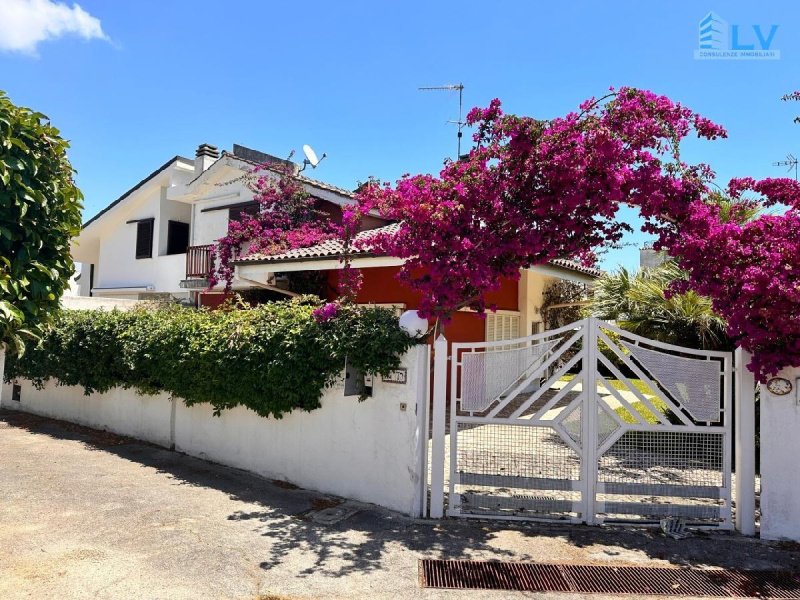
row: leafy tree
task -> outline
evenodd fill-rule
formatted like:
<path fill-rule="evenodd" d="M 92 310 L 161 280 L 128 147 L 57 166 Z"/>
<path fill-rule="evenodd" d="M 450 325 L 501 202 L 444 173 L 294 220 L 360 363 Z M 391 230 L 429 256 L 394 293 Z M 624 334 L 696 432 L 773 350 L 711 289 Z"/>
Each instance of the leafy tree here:
<path fill-rule="evenodd" d="M 587 299 L 587 290 L 585 285 L 580 284 L 566 280 L 557 279 L 552 282 L 543 290 L 543 301 L 540 311 L 544 318 L 546 329 L 555 329 L 582 319 L 583 305 Z"/>
<path fill-rule="evenodd" d="M 6 346 L 16 353 L 24 351 L 24 339 L 37 336 L 40 326 L 57 306 L 75 269 L 70 254 L 70 239 L 80 231 L 82 195 L 72 180 L 74 172 L 66 154 L 69 145 L 43 114 L 16 105 L 0 90 L 0 348 Z"/>
<path fill-rule="evenodd" d="M 371 211 L 401 223 L 396 232 L 385 232 L 369 240 L 370 249 L 404 259 L 398 278 L 421 293 L 420 315 L 445 320 L 463 306 L 485 311 L 487 293 L 497 289 L 503 277 L 518 278 L 520 269 L 566 257 L 580 257 L 600 246 L 618 243 L 629 226 L 617 216 L 621 203 L 638 207 L 645 222 L 643 230 L 657 236 L 654 249 L 667 251 L 688 277 L 675 282 L 673 293 L 692 291 L 712 299 L 714 311 L 727 321 L 727 334 L 754 355 L 748 366 L 761 382 L 786 366 L 800 365 L 800 235 L 800 183 L 786 178 L 767 179 L 737 178 L 730 180 L 725 194 L 738 201 L 746 191 L 758 195 L 765 206 L 785 206 L 782 214 L 762 214 L 750 222 L 726 219 L 722 206 L 708 200 L 715 174 L 707 164 L 689 164 L 681 158 L 680 142 L 692 133 L 709 140 L 728 136 L 724 128 L 668 98 L 643 90 L 622 87 L 599 99 L 590 98 L 569 114 L 548 121 L 503 113 L 499 100 L 469 112 L 466 122 L 476 128 L 475 146 L 463 160 L 446 163 L 439 175 L 407 175 L 394 184 L 373 185 L 357 194 L 358 207 L 345 222 Z"/>
<path fill-rule="evenodd" d="M 686 275 L 671 261 L 655 267 L 641 269 L 634 273 L 623 267 L 602 277 L 597 281 L 592 299 L 588 309 L 591 314 L 605 320 L 614 321 L 622 328 L 645 337 L 682 346 L 706 349 L 731 349 L 733 345 L 725 333 L 726 321 L 713 311 L 711 300 L 692 291 L 680 294 L 671 294 L 667 291 L 675 281 L 685 279 Z"/>
<path fill-rule="evenodd" d="M 687 279 L 687 273 L 679 268 L 674 261 L 668 260 L 664 264 L 651 268 L 643 268 L 633 273 L 623 267 L 602 277 L 595 286 L 593 296 L 587 309 L 589 313 L 602 319 L 616 321 L 619 326 L 634 333 L 650 338 L 677 345 L 702 349 L 727 350 L 733 349 L 735 343 L 726 335 L 727 322 L 713 310 L 713 300 L 690 290 L 683 293 L 670 293 L 676 286 Z M 719 208 L 718 219 L 720 223 L 735 223 L 741 225 L 754 221 L 762 212 L 763 208 L 759 202 L 742 198 L 734 199 L 718 191 L 712 191 L 707 195 L 706 202 Z"/>

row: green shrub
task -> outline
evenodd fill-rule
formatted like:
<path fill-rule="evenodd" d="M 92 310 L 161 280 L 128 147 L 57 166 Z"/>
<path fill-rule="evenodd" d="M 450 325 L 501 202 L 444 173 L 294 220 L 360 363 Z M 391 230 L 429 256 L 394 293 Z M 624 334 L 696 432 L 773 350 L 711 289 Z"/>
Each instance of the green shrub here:
<path fill-rule="evenodd" d="M 0 90 L 0 349 L 6 344 L 12 353 L 22 353 L 25 347 L 25 339 L 35 339 L 40 324 L 47 321 L 49 314 L 56 309 L 74 271 L 73 262 L 70 255 L 70 239 L 80 231 L 82 195 L 73 182 L 73 171 L 66 154 L 69 145 L 43 114 L 13 104 L 6 94 Z"/>
<path fill-rule="evenodd" d="M 319 407 L 322 391 L 340 376 L 346 361 L 366 373 L 385 374 L 399 366 L 400 357 L 416 341 L 399 328 L 397 318 L 387 309 L 344 307 L 336 318 L 320 324 L 312 318 L 313 304 L 301 300 L 270 303 L 241 310 L 191 310 L 172 305 L 126 311 L 61 311 L 50 326 L 44 330 L 41 343 L 20 357 L 9 357 L 6 367 L 6 379 L 27 378 L 40 387 L 50 378 L 63 385 L 81 385 L 87 393 L 104 392 L 118 385 L 147 395 L 163 391 L 183 399 L 187 404 L 210 403 L 217 413 L 241 404 L 264 416 L 278 417 L 294 409 L 312 410 Z"/>

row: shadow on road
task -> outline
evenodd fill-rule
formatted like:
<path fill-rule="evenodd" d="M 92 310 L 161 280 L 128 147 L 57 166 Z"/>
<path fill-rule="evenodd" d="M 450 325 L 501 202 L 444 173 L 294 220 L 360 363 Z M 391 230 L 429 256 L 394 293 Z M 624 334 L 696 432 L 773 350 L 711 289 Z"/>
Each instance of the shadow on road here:
<path fill-rule="evenodd" d="M 4 426 L 18 428 L 59 440 L 79 441 L 93 451 L 110 453 L 163 473 L 178 485 L 211 488 L 224 493 L 231 499 L 251 504 L 252 509 L 233 512 L 226 517 L 228 521 L 251 524 L 254 533 L 269 539 L 269 551 L 259 566 L 266 571 L 279 564 L 288 553 L 299 549 L 313 557 L 295 576 L 323 575 L 332 577 L 381 570 L 389 557 L 409 551 L 420 557 L 435 558 L 612 564 L 646 564 L 651 558 L 682 566 L 733 568 L 794 569 L 800 566 L 800 547 L 792 544 L 772 544 L 725 533 L 699 534 L 685 540 L 672 540 L 655 531 L 641 528 L 607 528 L 494 521 L 458 520 L 427 521 L 411 519 L 374 506 L 352 502 L 197 459 L 128 438 L 67 423 L 15 411 L 0 410 L 0 437 Z M 340 509 L 347 517 L 337 522 L 322 522 L 316 518 L 320 511 Z"/>

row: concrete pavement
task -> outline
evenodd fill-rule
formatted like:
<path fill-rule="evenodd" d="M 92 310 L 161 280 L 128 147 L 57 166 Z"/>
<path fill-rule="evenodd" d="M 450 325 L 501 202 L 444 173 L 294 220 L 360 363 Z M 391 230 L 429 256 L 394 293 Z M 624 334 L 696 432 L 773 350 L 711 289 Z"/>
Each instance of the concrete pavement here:
<path fill-rule="evenodd" d="M 651 531 L 446 520 L 439 523 L 409 519 L 374 506 L 358 504 L 254 476 L 121 437 L 21 413 L 0 410 L 0 598 L 105 598 L 187 599 L 326 598 L 543 598 L 542 594 L 435 591 L 418 587 L 418 560 L 423 557 L 664 566 L 675 565 L 764 568 L 794 568 L 800 564 L 800 552 L 794 548 L 719 533 L 676 542 Z"/>

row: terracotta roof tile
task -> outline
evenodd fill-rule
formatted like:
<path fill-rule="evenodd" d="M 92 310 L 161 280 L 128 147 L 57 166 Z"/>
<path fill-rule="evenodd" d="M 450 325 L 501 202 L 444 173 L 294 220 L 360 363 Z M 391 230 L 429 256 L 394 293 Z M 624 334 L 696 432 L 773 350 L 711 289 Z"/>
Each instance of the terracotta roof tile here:
<path fill-rule="evenodd" d="M 343 251 L 343 245 L 341 240 L 329 240 L 319 244 L 304 248 L 293 249 L 283 253 L 272 255 L 255 254 L 241 258 L 235 261 L 236 264 L 262 264 L 283 262 L 306 261 L 316 259 L 323 259 L 338 258 Z M 599 277 L 603 274 L 602 270 L 584 266 L 576 261 L 565 259 L 555 259 L 550 261 L 551 265 L 565 269 L 582 273 L 594 277 Z M 377 233 L 394 233 L 399 230 L 400 224 L 394 223 L 382 227 L 363 231 L 356 235 L 356 240 L 362 240 L 367 239 Z M 372 254 L 367 247 L 352 250 L 353 255 L 368 256 Z"/>

